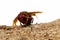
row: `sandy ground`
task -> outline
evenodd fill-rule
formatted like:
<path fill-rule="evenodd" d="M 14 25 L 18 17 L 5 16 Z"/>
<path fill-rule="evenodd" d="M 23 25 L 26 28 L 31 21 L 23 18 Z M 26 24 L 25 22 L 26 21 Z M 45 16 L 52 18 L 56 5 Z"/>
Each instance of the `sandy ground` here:
<path fill-rule="evenodd" d="M 10 26 L 6 26 L 4 25 L 0 26 L 0 40 L 60 40 L 60 19 L 47 23 L 44 23 L 36 24 L 25 27 L 21 28 L 20 26 L 14 26 L 16 27 Z"/>

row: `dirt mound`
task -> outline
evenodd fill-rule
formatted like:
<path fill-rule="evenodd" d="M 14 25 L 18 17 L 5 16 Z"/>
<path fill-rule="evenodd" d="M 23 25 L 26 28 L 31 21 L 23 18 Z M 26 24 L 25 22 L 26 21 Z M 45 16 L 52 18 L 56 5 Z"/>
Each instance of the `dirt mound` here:
<path fill-rule="evenodd" d="M 12 27 L 14 26 L 8 26 L 4 25 L 0 26 L 0 40 L 60 40 L 60 19 L 47 23 L 44 23 L 36 24 L 25 27 L 21 28 L 20 26 Z"/>

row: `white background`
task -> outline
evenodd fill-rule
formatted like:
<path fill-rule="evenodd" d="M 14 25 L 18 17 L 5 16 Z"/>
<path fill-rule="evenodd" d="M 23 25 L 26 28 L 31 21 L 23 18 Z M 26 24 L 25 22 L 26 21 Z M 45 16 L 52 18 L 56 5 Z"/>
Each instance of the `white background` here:
<path fill-rule="evenodd" d="M 37 20 L 35 16 L 35 18 L 34 23 L 42 23 L 43 21 L 43 23 L 52 21 L 56 19 L 59 19 L 60 17 L 60 0 L 0 0 L 0 25 L 12 25 L 12 22 L 15 17 L 20 13 L 18 12 L 25 11 L 42 11 L 43 13 L 38 15 L 37 14 L 38 18 Z M 37 21 L 38 19 L 38 22 Z M 18 24 L 19 24 L 19 23 L 18 22 Z"/>

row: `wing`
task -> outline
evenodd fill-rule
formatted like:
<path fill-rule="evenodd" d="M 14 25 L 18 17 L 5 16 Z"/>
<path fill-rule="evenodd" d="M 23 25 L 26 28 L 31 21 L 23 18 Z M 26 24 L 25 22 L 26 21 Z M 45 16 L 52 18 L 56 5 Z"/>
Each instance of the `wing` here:
<path fill-rule="evenodd" d="M 37 12 L 39 11 L 35 12 L 27 12 L 31 15 L 35 15 L 34 16 L 37 14 L 41 14 L 43 12 Z"/>

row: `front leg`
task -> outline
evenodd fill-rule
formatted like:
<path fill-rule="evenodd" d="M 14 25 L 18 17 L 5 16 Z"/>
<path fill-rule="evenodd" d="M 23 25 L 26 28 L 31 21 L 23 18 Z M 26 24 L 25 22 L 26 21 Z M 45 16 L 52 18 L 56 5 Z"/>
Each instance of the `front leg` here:
<path fill-rule="evenodd" d="M 21 21 L 20 24 L 22 27 Z"/>
<path fill-rule="evenodd" d="M 13 21 L 13 26 L 15 27 L 18 20 L 17 16 Z"/>

